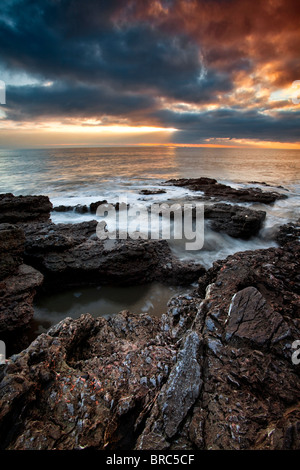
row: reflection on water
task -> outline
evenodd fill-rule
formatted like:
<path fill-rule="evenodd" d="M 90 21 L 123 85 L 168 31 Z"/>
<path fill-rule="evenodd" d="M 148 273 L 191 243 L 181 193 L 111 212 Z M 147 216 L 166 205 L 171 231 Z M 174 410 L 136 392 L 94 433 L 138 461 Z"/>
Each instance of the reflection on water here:
<path fill-rule="evenodd" d="M 89 313 L 95 317 L 102 316 L 106 318 L 123 310 L 128 310 L 134 314 L 149 313 L 150 315 L 159 317 L 166 312 L 169 299 L 173 296 L 187 291 L 187 288 L 179 287 L 165 286 L 158 283 L 153 283 L 143 286 L 117 287 L 106 286 L 74 288 L 67 291 L 49 295 L 41 295 L 36 298 L 34 306 L 34 318 L 32 323 L 32 327 L 35 335 L 45 332 L 51 327 L 67 317 L 79 318 L 81 314 Z"/>
<path fill-rule="evenodd" d="M 172 178 L 208 176 L 223 181 L 239 182 L 262 181 L 273 184 L 289 184 L 299 182 L 300 166 L 300 152 L 296 150 L 252 149 L 198 148 L 132 147 L 103 148 L 36 149 L 28 150 L 0 150 L 0 192 L 11 192 L 17 195 L 24 194 L 46 194 L 51 198 L 64 195 L 68 197 L 77 196 L 93 196 L 100 195 L 108 189 L 112 191 L 128 190 Z"/>

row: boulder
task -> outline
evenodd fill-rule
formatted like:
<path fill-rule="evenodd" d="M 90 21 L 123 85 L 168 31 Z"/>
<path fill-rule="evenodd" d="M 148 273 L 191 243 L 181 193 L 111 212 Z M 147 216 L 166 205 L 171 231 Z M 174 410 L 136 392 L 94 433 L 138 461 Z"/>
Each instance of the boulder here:
<path fill-rule="evenodd" d="M 211 229 L 217 232 L 223 232 L 235 238 L 247 239 L 257 234 L 262 227 L 266 216 L 266 211 L 254 210 L 240 206 L 221 203 L 216 203 L 218 204 L 205 205 L 204 212 L 204 217 L 209 220 Z"/>
<path fill-rule="evenodd" d="M 52 204 L 47 196 L 15 196 L 9 192 L 4 194 L 0 194 L 0 224 L 5 222 L 14 224 L 21 222 L 35 221 L 40 222 L 50 220 L 50 212 L 52 209 Z"/>

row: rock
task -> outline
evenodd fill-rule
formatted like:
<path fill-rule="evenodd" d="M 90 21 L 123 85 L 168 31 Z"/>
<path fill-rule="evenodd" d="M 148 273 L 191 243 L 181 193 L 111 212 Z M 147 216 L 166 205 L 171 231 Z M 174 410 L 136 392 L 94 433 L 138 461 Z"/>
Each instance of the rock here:
<path fill-rule="evenodd" d="M 169 283 L 186 285 L 196 280 L 205 270 L 201 265 L 190 262 L 182 262 L 173 256 L 166 240 L 133 240 L 129 239 L 101 240 L 96 236 L 97 221 L 90 221 L 79 224 L 31 224 L 23 225 L 26 237 L 25 248 L 25 258 L 26 262 L 42 272 L 45 277 L 45 284 L 54 288 L 60 288 L 72 285 L 94 285 L 100 283 L 111 283 L 127 285 L 147 283 L 156 280 Z"/>
<path fill-rule="evenodd" d="M 33 450 L 54 449 L 58 450 L 91 449 L 103 449 L 108 450 L 132 447 L 139 429 L 156 399 L 158 384 L 164 382 L 176 350 L 172 345 L 168 345 L 168 336 L 161 332 L 158 319 L 152 318 L 147 315 L 130 315 L 125 311 L 108 320 L 101 318 L 95 319 L 86 313 L 76 320 L 67 318 L 47 333 L 41 335 L 23 352 L 11 358 L 1 370 L 0 405 L 0 444 L 2 449 L 24 449 Z M 145 376 L 156 378 L 151 383 L 141 379 Z"/>
<path fill-rule="evenodd" d="M 201 373 L 201 369 L 198 360 L 199 348 L 200 344 L 198 336 L 194 331 L 187 335 L 183 346 L 178 355 L 176 364 L 173 368 L 167 382 L 162 388 L 157 399 L 153 413 L 153 419 L 148 422 L 142 435 L 138 440 L 136 447 L 144 449 L 153 449 L 153 443 L 157 438 L 157 429 L 160 429 L 161 437 L 165 435 L 168 440 L 176 435 L 179 427 L 182 421 L 186 416 L 191 407 L 195 402 L 199 395 L 202 384 Z M 161 440 L 159 449 L 168 447 L 165 439 Z"/>
<path fill-rule="evenodd" d="M 67 212 L 75 210 L 73 206 L 60 205 L 58 206 L 54 206 L 52 210 L 56 212 Z"/>
<path fill-rule="evenodd" d="M 133 315 L 126 311 L 107 319 L 100 317 L 96 319 L 87 314 L 76 320 L 67 318 L 40 336 L 25 350 L 9 358 L 6 365 L 0 366 L 0 441 L 3 449 L 79 449 L 174 450 L 219 449 L 231 450 L 274 449 L 299 449 L 299 407 L 300 387 L 298 366 L 292 362 L 293 342 L 300 338 L 300 292 L 294 279 L 300 268 L 300 244 L 295 241 L 283 247 L 237 253 L 217 262 L 200 279 L 194 291 L 171 300 L 167 311 L 160 320 L 146 315 Z"/>
<path fill-rule="evenodd" d="M 204 209 L 204 217 L 208 222 L 211 229 L 217 232 L 223 232 L 235 238 L 248 239 L 257 234 L 263 226 L 266 216 L 266 211 L 251 209 L 239 205 L 235 205 L 224 203 L 208 203 L 202 202 Z M 182 212 L 182 216 L 184 216 L 184 208 L 185 204 L 190 204 L 192 207 L 192 214 L 193 218 L 196 218 L 196 207 L 195 203 L 200 201 L 196 200 L 168 199 L 166 202 L 171 209 L 172 206 L 179 207 Z M 174 212 L 170 211 L 170 218 L 174 220 Z M 167 210 L 166 214 L 169 218 L 169 213 Z"/>
<path fill-rule="evenodd" d="M 52 204 L 47 196 L 15 196 L 9 192 L 5 194 L 0 194 L 0 224 L 5 222 L 14 224 L 21 222 L 35 221 L 40 222 L 50 220 L 50 212 L 52 209 Z"/>
<path fill-rule="evenodd" d="M 22 328 L 32 319 L 33 313 L 33 299 L 36 292 L 36 288 L 40 286 L 43 280 L 42 274 L 30 266 L 23 264 L 23 256 L 25 241 L 24 231 L 19 227 L 6 223 L 0 225 L 0 265 L 1 269 L 0 274 L 0 333 L 2 334 Z"/>
<path fill-rule="evenodd" d="M 74 209 L 75 211 L 76 212 L 82 214 L 89 212 L 89 210 L 87 206 L 86 205 L 82 205 L 78 204 L 79 205 L 76 205 Z"/>
<path fill-rule="evenodd" d="M 247 239 L 257 234 L 262 227 L 266 216 L 266 211 L 254 210 L 240 206 L 221 203 L 217 203 L 219 204 L 205 205 L 204 212 L 204 217 L 209 220 L 211 229 L 218 232 L 223 232 L 235 238 Z"/>
<path fill-rule="evenodd" d="M 14 274 L 7 277 L 0 282 L 0 333 L 19 329 L 28 324 L 32 318 L 34 313 L 33 306 L 33 299 L 37 288 L 43 283 L 43 275 L 38 271 L 30 266 L 21 263 Z"/>
<path fill-rule="evenodd" d="M 201 384 L 200 392 L 182 418 L 180 414 L 180 426 L 177 427 L 176 412 L 172 423 L 172 413 L 167 417 L 172 429 L 166 428 L 164 420 L 164 407 L 176 397 L 177 403 L 181 403 L 187 390 L 186 386 L 171 392 L 160 402 L 156 402 L 137 441 L 136 450 L 153 449 L 151 442 L 159 449 L 177 450 L 179 443 L 181 449 L 223 449 L 227 450 L 264 449 L 297 449 L 300 445 L 299 427 L 300 417 L 298 404 L 300 395 L 299 366 L 292 363 L 293 342 L 300 338 L 300 292 L 294 280 L 300 266 L 300 246 L 298 242 L 283 248 L 276 248 L 238 253 L 216 263 L 200 280 L 198 291 L 176 305 L 176 300 L 172 299 L 168 312 L 162 320 L 165 330 L 169 331 L 176 342 L 182 344 L 175 364 L 166 383 L 160 393 L 160 397 L 175 374 L 181 354 L 185 349 L 185 342 L 191 333 L 198 335 L 201 353 L 197 355 Z M 183 319 L 183 328 L 178 327 Z"/>
<path fill-rule="evenodd" d="M 227 341 L 240 343 L 241 342 L 251 342 L 254 347 L 267 347 L 274 338 L 280 332 L 281 337 L 289 337 L 290 331 L 282 316 L 271 308 L 261 293 L 254 287 L 248 287 L 238 292 L 233 296 L 228 313 L 228 322 L 225 331 L 225 337 Z"/>
<path fill-rule="evenodd" d="M 107 200 L 101 200 L 103 201 L 98 201 L 90 204 L 89 209 L 90 207 L 90 212 L 92 213 L 96 213 L 98 206 L 103 204 L 107 204 Z"/>
<path fill-rule="evenodd" d="M 236 189 L 224 184 L 219 183 L 214 179 L 201 177 L 203 178 L 179 179 L 173 179 L 165 181 L 164 184 L 185 187 L 191 190 L 203 192 L 205 196 L 219 200 L 224 200 L 236 202 L 256 202 L 268 204 L 275 202 L 276 200 L 286 198 L 286 195 L 275 192 L 271 192 L 263 191 L 259 188 L 252 188 Z"/>
<path fill-rule="evenodd" d="M 22 263 L 25 240 L 24 233 L 22 229 L 11 224 L 6 223 L 2 223 L 0 226 L 0 281 L 9 275 L 15 272 L 16 268 Z"/>
<path fill-rule="evenodd" d="M 300 241 L 300 218 L 297 223 L 290 223 L 279 227 L 278 231 L 276 235 L 276 240 L 280 245 L 284 247 L 285 245 Z"/>
<path fill-rule="evenodd" d="M 139 194 L 146 195 L 151 195 L 162 194 L 166 193 L 166 191 L 161 189 L 156 189 L 158 190 L 152 189 L 154 190 L 146 189 L 144 190 L 139 191 Z"/>

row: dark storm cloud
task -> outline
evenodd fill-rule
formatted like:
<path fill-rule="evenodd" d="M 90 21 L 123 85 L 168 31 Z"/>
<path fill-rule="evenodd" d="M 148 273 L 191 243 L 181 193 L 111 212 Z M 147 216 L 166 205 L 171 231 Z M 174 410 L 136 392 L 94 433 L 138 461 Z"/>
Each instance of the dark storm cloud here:
<path fill-rule="evenodd" d="M 174 134 L 173 143 L 202 143 L 205 139 L 214 138 L 247 139 L 256 139 L 265 141 L 269 141 L 271 135 L 275 141 L 288 142 L 299 142 L 299 133 L 300 111 L 295 113 L 279 112 L 275 116 L 263 115 L 255 111 L 240 111 L 227 109 L 229 110 L 218 110 L 199 114 L 193 113 L 174 113 L 170 111 L 160 111 L 156 117 L 162 122 L 168 122 L 170 126 L 175 127 L 179 130 Z"/>
<path fill-rule="evenodd" d="M 295 113 L 262 114 L 263 104 L 256 110 L 248 110 L 256 101 L 226 102 L 227 96 L 237 88 L 237 77 L 254 75 L 267 65 L 267 73 L 263 75 L 270 87 L 287 85 L 300 78 L 299 59 L 299 2 L 291 0 L 264 1 L 236 0 L 32 0 L 2 0 L 0 16 L 0 66 L 9 71 L 24 72 L 40 81 L 40 85 L 7 87 L 7 104 L 5 108 L 7 118 L 18 121 L 51 117 L 60 119 L 111 116 L 122 119 L 126 118 L 133 124 L 166 126 L 179 128 L 176 138 L 196 142 L 200 139 L 215 137 L 259 138 L 268 140 L 299 141 L 299 115 Z M 174 112 L 172 105 L 188 103 L 199 107 L 198 112 Z M 217 107 L 209 112 L 200 107 L 211 104 Z M 49 86 L 42 86 L 47 81 L 54 82 Z M 265 109 L 275 106 L 266 102 Z M 239 87 L 244 86 L 240 78 Z"/>
<path fill-rule="evenodd" d="M 107 8 L 107 2 L 51 2 L 39 3 L 43 7 L 37 8 L 38 2 L 32 7 L 30 2 L 26 1 L 20 12 L 15 11 L 14 23 L 3 21 L 0 30 L 0 45 L 2 61 L 10 68 L 20 69 L 43 78 L 54 80 L 71 80 L 94 84 L 104 82 L 127 91 L 138 90 L 150 91 L 177 99 L 201 99 L 198 78 L 202 70 L 202 66 L 197 45 L 183 35 L 168 35 L 146 24 L 131 25 L 120 28 L 110 20 L 110 15 L 115 11 L 113 7 Z M 94 17 L 89 30 L 85 25 L 90 18 L 92 6 L 95 6 Z M 26 21 L 26 7 L 29 15 L 29 21 Z M 88 8 L 82 8 L 87 4 Z"/>
<path fill-rule="evenodd" d="M 12 86 L 8 87 L 7 92 L 8 99 L 6 108 L 6 112 L 8 119 L 19 121 L 45 117 L 75 117 L 79 115 L 86 118 L 105 115 L 118 116 L 125 118 L 142 111 L 144 112 L 148 109 L 153 109 L 154 105 L 154 99 L 145 95 L 141 95 L 129 93 L 119 93 L 115 90 L 107 87 L 91 86 L 62 82 L 50 86 L 30 85 L 19 87 Z"/>

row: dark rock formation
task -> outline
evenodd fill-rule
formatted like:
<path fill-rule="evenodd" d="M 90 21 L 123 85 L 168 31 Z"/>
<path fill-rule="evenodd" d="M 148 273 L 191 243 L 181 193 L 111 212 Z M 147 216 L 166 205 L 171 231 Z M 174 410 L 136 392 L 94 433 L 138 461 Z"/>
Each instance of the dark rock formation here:
<path fill-rule="evenodd" d="M 259 188 L 252 188 L 236 189 L 224 184 L 218 183 L 215 179 L 200 177 L 202 178 L 180 179 L 172 179 L 164 182 L 164 184 L 185 187 L 191 190 L 203 192 L 207 197 L 216 199 L 217 200 L 224 200 L 236 202 L 256 202 L 268 204 L 275 202 L 278 199 L 286 198 L 286 195 L 275 192 L 271 192 L 263 191 Z"/>
<path fill-rule="evenodd" d="M 203 203 L 204 207 L 204 217 L 208 222 L 211 229 L 217 232 L 223 232 L 235 238 L 248 239 L 257 234 L 262 227 L 266 217 L 266 212 L 264 211 L 251 209 L 243 206 L 223 203 Z M 184 217 L 184 205 L 189 203 L 192 207 L 192 214 L 195 219 L 196 213 L 195 203 L 200 201 L 196 201 L 170 200 L 167 201 L 170 207 L 177 205 L 180 207 Z M 173 215 L 171 211 L 171 218 Z"/>
<path fill-rule="evenodd" d="M 281 247 L 238 253 L 218 262 L 199 279 L 198 287 L 191 293 L 174 298 L 170 301 L 168 311 L 159 320 L 145 315 L 138 316 L 123 312 L 107 320 L 103 318 L 93 319 L 88 313 L 77 320 L 67 319 L 40 336 L 23 352 L 10 358 L 5 366 L 1 366 L 0 399 L 0 442 L 3 449 L 147 449 L 158 450 L 233 449 L 300 449 L 300 395 L 299 366 L 292 361 L 293 342 L 300 339 L 300 287 L 296 277 L 300 270 L 300 243 L 293 241 Z"/>
<path fill-rule="evenodd" d="M 36 288 L 41 285 L 43 278 L 42 274 L 30 266 L 23 264 L 23 256 L 25 237 L 22 229 L 13 225 L 4 223 L 6 224 L 0 224 L 0 320 L 0 331 L 1 333 L 20 328 L 27 324 L 31 319 L 33 315 L 33 298 L 36 292 Z"/>
<path fill-rule="evenodd" d="M 151 195 L 162 194 L 166 193 L 166 191 L 161 189 L 155 189 L 157 190 L 153 189 L 154 190 L 148 189 L 143 190 L 139 191 L 139 194 L 146 195 Z"/>
<path fill-rule="evenodd" d="M 95 214 L 97 210 L 98 206 L 106 204 L 108 204 L 107 200 L 102 200 L 100 201 L 94 202 L 89 205 L 89 206 L 80 204 L 74 205 L 76 206 L 65 205 L 54 206 L 53 211 L 58 212 L 74 212 L 82 214 L 88 213 Z M 120 204 L 119 202 L 110 205 L 114 206 L 117 211 L 119 210 Z M 127 204 L 127 207 L 129 207 L 129 204 Z"/>
<path fill-rule="evenodd" d="M 92 213 L 96 213 L 98 206 L 103 204 L 107 204 L 107 200 L 100 200 L 102 201 L 98 201 L 90 204 L 89 209 L 90 207 L 90 212 Z"/>
<path fill-rule="evenodd" d="M 292 362 L 293 342 L 300 338 L 300 291 L 294 280 L 294 274 L 300 270 L 300 246 L 295 244 L 289 252 L 280 248 L 239 253 L 215 264 L 199 284 L 198 295 L 205 298 L 201 301 L 196 297 L 182 300 L 173 300 L 166 318 L 167 324 L 174 339 L 182 343 L 177 362 L 166 383 L 162 388 L 136 444 L 136 449 L 153 449 L 153 442 L 156 449 L 300 449 L 299 427 L 300 423 L 300 396 L 299 367 Z M 179 365 L 178 361 L 185 349 L 187 338 L 194 341 L 195 359 L 199 365 L 193 365 L 196 371 L 193 385 L 197 385 L 197 392 L 188 394 L 190 399 L 184 417 L 175 413 L 171 428 L 166 409 L 175 409 L 177 403 L 184 399 L 188 387 L 183 387 L 180 399 L 177 395 L 176 384 L 176 369 Z M 180 326 L 180 322 L 190 327 L 188 331 Z"/>
<path fill-rule="evenodd" d="M 280 227 L 276 235 L 276 239 L 278 243 L 282 246 L 293 243 L 293 244 L 296 242 L 300 242 L 300 219 L 299 219 L 297 224 L 295 223 L 291 223 L 284 225 Z"/>
<path fill-rule="evenodd" d="M 25 239 L 24 233 L 22 229 L 11 224 L 5 223 L 0 224 L 0 281 L 7 277 L 9 275 L 15 272 L 17 267 L 22 263 Z"/>
<path fill-rule="evenodd" d="M 67 212 L 72 211 L 74 210 L 74 206 L 58 205 L 60 206 L 54 206 L 52 210 L 52 211 L 57 212 Z"/>
<path fill-rule="evenodd" d="M 221 203 L 217 203 L 219 204 L 205 205 L 204 212 L 204 217 L 209 220 L 212 230 L 219 232 L 224 232 L 235 238 L 247 239 L 254 235 L 256 235 L 262 227 L 266 214 L 264 211 L 254 210 L 240 206 Z"/>
<path fill-rule="evenodd" d="M 2 368 L 0 394 L 0 445 L 2 449 L 98 449 L 131 448 L 156 398 L 157 392 L 166 379 L 176 356 L 176 348 L 169 343 L 167 334 L 161 331 L 159 320 L 146 315 L 136 316 L 123 312 L 107 320 L 101 318 L 95 319 L 88 315 L 83 315 L 77 320 L 66 319 L 48 332 L 40 336 L 22 353 L 11 358 L 6 366 Z"/>
<path fill-rule="evenodd" d="M 36 221 L 40 222 L 49 220 L 50 216 L 50 212 L 52 209 L 52 204 L 47 196 L 15 196 L 9 192 L 5 194 L 0 194 L 0 224 L 5 222 L 14 224 L 20 222 Z"/>
<path fill-rule="evenodd" d="M 97 221 L 91 221 L 78 224 L 29 224 L 23 225 L 26 237 L 25 248 L 25 256 L 26 262 L 42 272 L 48 287 L 63 288 L 72 285 L 95 284 L 101 282 L 127 285 L 147 283 L 155 280 L 176 284 L 188 284 L 194 281 L 205 271 L 203 267 L 192 262 L 188 263 L 182 262 L 173 256 L 167 242 L 163 240 L 130 240 L 112 239 L 100 240 L 96 234 Z"/>

